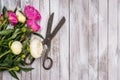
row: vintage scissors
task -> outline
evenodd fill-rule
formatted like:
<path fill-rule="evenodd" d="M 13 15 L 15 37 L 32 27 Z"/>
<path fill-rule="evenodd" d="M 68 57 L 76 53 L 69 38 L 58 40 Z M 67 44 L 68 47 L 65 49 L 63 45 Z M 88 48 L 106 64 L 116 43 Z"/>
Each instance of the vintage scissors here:
<path fill-rule="evenodd" d="M 49 18 L 47 26 L 46 36 L 42 43 L 44 48 L 44 50 L 43 55 L 44 53 L 43 62 L 43 68 L 47 70 L 48 70 L 52 67 L 53 63 L 53 61 L 48 55 L 49 51 L 50 53 L 51 45 L 51 41 L 60 29 L 65 22 L 66 21 L 65 17 L 62 18 L 56 27 L 51 34 L 52 23 L 53 24 L 54 13 L 52 13 Z M 28 64 L 26 61 L 25 59 L 25 63 L 29 65 L 32 64 L 35 59 L 33 58 Z M 48 66 L 46 66 L 47 61 L 49 61 Z"/>

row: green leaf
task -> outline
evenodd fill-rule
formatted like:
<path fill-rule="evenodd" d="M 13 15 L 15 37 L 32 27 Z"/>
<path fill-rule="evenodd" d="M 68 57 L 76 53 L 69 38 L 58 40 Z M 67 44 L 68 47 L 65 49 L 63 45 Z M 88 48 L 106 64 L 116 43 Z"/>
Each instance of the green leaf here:
<path fill-rule="evenodd" d="M 26 45 L 30 42 L 29 41 L 27 38 L 23 43 L 23 50 L 25 50 L 26 49 L 28 45 Z"/>
<path fill-rule="evenodd" d="M 40 34 L 33 32 L 33 34 L 38 36 L 43 39 L 45 38 Z"/>
<path fill-rule="evenodd" d="M 14 10 L 14 14 L 17 10 L 17 6 Z"/>
<path fill-rule="evenodd" d="M 0 71 L 4 71 L 10 69 L 8 67 L 4 66 L 0 66 Z"/>
<path fill-rule="evenodd" d="M 24 68 L 20 67 L 21 70 L 27 72 L 33 70 L 35 68 Z"/>
<path fill-rule="evenodd" d="M 1 55 L 0 54 L 0 59 L 4 56 L 11 52 L 10 50 L 9 50 L 5 52 Z"/>
<path fill-rule="evenodd" d="M 20 64 L 23 66 L 25 66 L 25 61 L 21 61 Z"/>
<path fill-rule="evenodd" d="M 7 9 L 4 5 L 2 12 L 3 12 L 4 15 L 6 13 Z"/>
<path fill-rule="evenodd" d="M 0 35 L 7 35 L 13 32 L 13 29 L 6 29 L 8 30 L 4 30 L 0 31 Z"/>
<path fill-rule="evenodd" d="M 0 48 L 2 48 L 3 51 L 3 47 L 9 48 L 7 47 L 9 47 L 8 44 L 9 41 L 5 39 L 1 40 L 0 41 Z M 0 50 L 0 51 L 1 51 L 2 50 Z"/>
<path fill-rule="evenodd" d="M 13 62 L 13 58 L 12 60 L 13 56 L 10 52 L 10 54 L 8 54 L 3 62 L 7 64 L 7 66 L 11 66 Z"/>
<path fill-rule="evenodd" d="M 9 71 L 10 75 L 16 79 L 19 80 L 19 79 L 16 74 L 15 71 Z"/>
<path fill-rule="evenodd" d="M 17 34 L 20 34 L 20 29 L 16 29 L 14 33 L 12 35 L 8 40 L 10 40 L 15 38 L 19 35 Z"/>

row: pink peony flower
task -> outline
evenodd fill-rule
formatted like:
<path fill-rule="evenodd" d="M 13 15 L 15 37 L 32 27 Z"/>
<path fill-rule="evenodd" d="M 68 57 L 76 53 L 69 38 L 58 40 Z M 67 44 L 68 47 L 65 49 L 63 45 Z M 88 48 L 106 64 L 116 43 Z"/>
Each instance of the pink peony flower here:
<path fill-rule="evenodd" d="M 15 13 L 11 11 L 9 11 L 7 12 L 9 21 L 12 25 L 15 25 L 18 21 Z"/>
<path fill-rule="evenodd" d="M 27 20 L 27 22 L 26 23 L 29 28 L 33 30 L 31 31 L 37 32 L 40 28 L 40 26 L 33 20 Z"/>
<path fill-rule="evenodd" d="M 41 19 L 41 16 L 39 12 L 33 7 L 29 5 L 27 5 L 26 7 L 25 5 L 24 12 L 24 13 L 28 19 L 31 19 L 37 21 Z"/>

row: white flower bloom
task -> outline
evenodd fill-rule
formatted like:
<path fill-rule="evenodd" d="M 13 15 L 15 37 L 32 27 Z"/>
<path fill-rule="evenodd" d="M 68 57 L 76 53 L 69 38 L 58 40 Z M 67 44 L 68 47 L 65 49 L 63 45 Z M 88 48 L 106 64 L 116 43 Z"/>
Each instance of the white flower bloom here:
<path fill-rule="evenodd" d="M 31 38 L 30 45 L 30 51 L 31 55 L 35 58 L 39 58 L 41 55 L 43 50 L 43 46 L 40 40 L 36 38 L 32 39 Z"/>
<path fill-rule="evenodd" d="M 21 42 L 17 41 L 14 41 L 11 46 L 11 48 L 12 52 L 16 55 L 20 54 L 22 50 L 22 46 Z"/>
<path fill-rule="evenodd" d="M 24 23 L 25 23 L 26 19 L 26 17 L 18 10 L 17 9 L 16 14 L 17 18 L 19 22 Z"/>

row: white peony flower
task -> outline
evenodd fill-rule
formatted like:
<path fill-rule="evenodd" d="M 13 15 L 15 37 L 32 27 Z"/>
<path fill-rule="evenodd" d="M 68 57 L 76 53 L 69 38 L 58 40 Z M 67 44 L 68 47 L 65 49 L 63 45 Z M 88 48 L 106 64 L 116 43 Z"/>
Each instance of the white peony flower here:
<path fill-rule="evenodd" d="M 30 51 L 31 55 L 35 58 L 39 58 L 41 55 L 43 50 L 43 46 L 40 40 L 36 38 L 32 39 L 31 38 L 30 45 Z"/>
<path fill-rule="evenodd" d="M 26 19 L 26 17 L 18 10 L 17 9 L 16 14 L 17 18 L 19 22 L 24 23 L 25 23 Z"/>
<path fill-rule="evenodd" d="M 12 49 L 13 54 L 17 55 L 21 53 L 22 49 L 22 43 L 18 41 L 14 41 L 11 46 L 11 51 Z"/>

